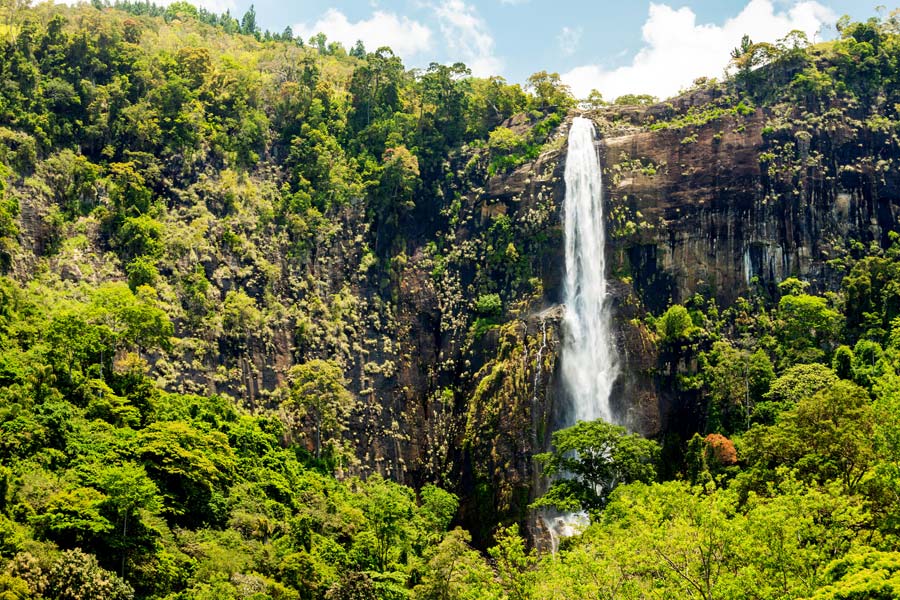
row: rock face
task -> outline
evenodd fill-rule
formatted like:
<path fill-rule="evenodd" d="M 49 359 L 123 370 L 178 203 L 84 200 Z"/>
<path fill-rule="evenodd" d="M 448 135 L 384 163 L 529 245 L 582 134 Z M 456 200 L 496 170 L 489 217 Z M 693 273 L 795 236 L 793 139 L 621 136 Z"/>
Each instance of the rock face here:
<path fill-rule="evenodd" d="M 603 167 L 612 274 L 622 283 L 614 291 L 618 311 L 619 345 L 625 368 L 622 408 L 634 428 L 650 434 L 673 429 L 681 416 L 676 398 L 652 375 L 659 366 L 647 331 L 633 321 L 646 310 L 659 314 L 672 302 L 683 302 L 698 293 L 724 307 L 752 292 L 774 296 L 779 282 L 791 276 L 808 281 L 816 291 L 835 289 L 843 273 L 842 259 L 859 244 L 888 246 L 890 232 L 897 229 L 900 210 L 900 148 L 892 135 L 869 128 L 842 112 L 823 119 L 786 117 L 776 109 L 735 112 L 697 125 L 666 126 L 666 118 L 679 125 L 677 114 L 684 114 L 692 104 L 708 102 L 709 98 L 696 95 L 679 98 L 680 106 L 656 106 L 643 109 L 609 109 L 592 114 L 602 133 L 597 145 Z"/>
<path fill-rule="evenodd" d="M 543 484 L 531 456 L 546 450 L 564 401 L 557 378 L 563 272 L 562 212 L 567 121 L 546 142 L 540 156 L 507 172 L 493 174 L 488 148 L 464 149 L 446 159 L 446 179 L 402 218 L 390 253 L 380 254 L 364 200 L 346 206 L 315 229 L 314 240 L 279 229 L 261 217 L 271 184 L 263 173 L 240 184 L 241 216 L 220 217 L 221 195 L 236 184 L 217 179 L 200 180 L 172 199 L 164 219 L 169 236 L 191 242 L 172 244 L 160 290 L 176 326 L 177 343 L 167 356 L 157 357 L 154 374 L 162 386 L 173 391 L 229 395 L 254 408 L 278 408 L 279 391 L 291 366 L 318 357 L 338 362 L 356 402 L 347 422 L 346 442 L 356 455 L 345 471 L 363 476 L 376 472 L 413 486 L 432 480 L 463 494 L 462 517 L 480 544 L 489 538 L 488 523 L 525 519 L 528 504 Z M 644 316 L 700 293 L 724 306 L 749 292 L 771 294 L 780 280 L 791 275 L 809 280 L 816 289 L 834 288 L 841 273 L 841 259 L 857 245 L 887 244 L 900 210 L 900 150 L 892 134 L 863 126 L 861 114 L 849 119 L 843 110 L 814 122 L 788 118 L 774 110 L 729 111 L 685 124 L 684 114 L 711 101 L 710 93 L 684 96 L 673 105 L 606 109 L 589 114 L 597 125 L 607 209 L 607 253 L 616 324 L 616 344 L 623 368 L 612 397 L 619 416 L 633 429 L 652 436 L 674 429 L 685 409 L 661 376 L 654 333 L 644 324 Z M 48 262 L 62 282 L 96 285 L 125 278 L 125 267 L 109 252 L 97 220 L 89 217 L 79 224 L 77 243 L 66 243 Z M 26 186 L 15 190 L 22 208 L 22 244 L 37 257 L 52 236 L 43 215 L 52 200 Z M 30 254 L 12 267 L 26 281 L 34 264 Z M 195 290 L 190 307 L 174 300 L 174 290 Z M 524 116 L 506 125 L 523 133 L 534 123 Z M 479 309 L 482 298 L 497 295 L 501 309 Z"/>
<path fill-rule="evenodd" d="M 623 116 L 612 111 L 594 115 L 606 129 L 600 147 L 611 214 L 612 244 L 618 270 L 631 276 L 636 290 L 646 306 L 657 311 L 669 301 L 683 301 L 698 291 L 727 305 L 755 284 L 771 291 L 774 285 L 790 275 L 807 280 L 817 289 L 833 288 L 836 273 L 828 262 L 846 254 L 849 240 L 886 245 L 888 232 L 895 228 L 900 204 L 900 173 L 887 167 L 900 156 L 895 139 L 842 123 L 817 129 L 804 122 L 781 125 L 771 111 L 757 110 L 745 115 L 729 115 L 698 126 L 624 132 L 608 125 Z M 649 110 L 637 120 L 650 117 Z"/>

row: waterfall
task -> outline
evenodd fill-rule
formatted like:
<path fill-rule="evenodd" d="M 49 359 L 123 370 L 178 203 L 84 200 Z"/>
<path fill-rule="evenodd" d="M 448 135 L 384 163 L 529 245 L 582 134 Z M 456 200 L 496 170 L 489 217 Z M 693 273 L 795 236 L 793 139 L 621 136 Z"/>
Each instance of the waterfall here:
<path fill-rule="evenodd" d="M 610 407 L 610 392 L 617 374 L 616 356 L 611 338 L 605 267 L 605 233 L 600 162 L 594 144 L 594 126 L 590 120 L 577 116 L 570 127 L 565 175 L 566 192 L 564 203 L 565 255 L 566 268 L 564 298 L 566 308 L 563 326 L 563 341 L 561 357 L 562 381 L 572 407 L 564 416 L 563 426 L 569 426 L 578 421 L 591 421 L 600 418 L 612 423 L 615 419 Z"/>
<path fill-rule="evenodd" d="M 600 161 L 594 145 L 594 126 L 590 120 L 578 117 L 573 120 L 569 133 L 565 180 L 566 189 L 563 213 L 565 237 L 565 259 L 566 269 L 564 295 L 565 313 L 563 321 L 561 363 L 562 384 L 569 403 L 561 418 L 561 427 L 568 427 L 579 421 L 591 421 L 601 418 L 609 422 L 616 421 L 610 406 L 610 394 L 618 369 L 611 333 L 605 269 L 605 234 Z M 541 518 L 550 538 L 552 551 L 555 555 L 560 539 L 571 536 L 584 529 L 590 523 L 586 512 L 564 514 L 545 510 Z"/>

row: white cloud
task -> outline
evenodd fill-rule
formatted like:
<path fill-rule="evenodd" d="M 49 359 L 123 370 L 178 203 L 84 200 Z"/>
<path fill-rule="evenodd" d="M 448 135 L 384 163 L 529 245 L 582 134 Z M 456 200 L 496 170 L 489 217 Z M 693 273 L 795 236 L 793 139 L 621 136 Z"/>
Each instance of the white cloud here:
<path fill-rule="evenodd" d="M 352 22 L 340 11 L 332 8 L 328 10 L 312 26 L 302 22 L 293 26 L 294 35 L 306 39 L 321 32 L 327 36 L 328 40 L 341 42 L 349 50 L 358 40 L 362 40 L 368 51 L 373 51 L 382 46 L 389 46 L 398 55 L 406 59 L 418 53 L 431 48 L 432 30 L 425 25 L 410 18 L 380 11 L 375 11 L 369 19 Z"/>
<path fill-rule="evenodd" d="M 674 9 L 668 5 L 651 3 L 648 18 L 643 27 L 642 34 L 645 45 L 637 54 L 630 65 L 609 69 L 599 65 L 580 66 L 562 75 L 563 81 L 569 85 L 577 97 L 584 97 L 595 87 L 609 100 L 630 93 L 647 93 L 663 98 L 669 97 L 691 84 L 694 79 L 701 76 L 721 77 L 730 60 L 730 50 L 739 45 L 741 37 L 746 33 L 755 42 L 773 42 L 793 29 L 804 31 L 810 39 L 825 25 L 834 22 L 836 16 L 830 9 L 812 0 L 796 1 L 788 10 L 777 10 L 771 0 L 751 0 L 740 13 L 720 26 L 713 24 L 697 24 L 695 13 L 688 7 Z"/>
<path fill-rule="evenodd" d="M 570 56 L 575 53 L 581 40 L 583 33 L 582 27 L 572 28 L 564 26 L 557 38 L 561 53 L 565 56 Z"/>
<path fill-rule="evenodd" d="M 475 76 L 498 75 L 502 67 L 502 61 L 494 55 L 494 40 L 486 24 L 481 18 L 474 7 L 461 0 L 446 0 L 434 7 L 449 55 L 451 59 L 464 61 Z"/>

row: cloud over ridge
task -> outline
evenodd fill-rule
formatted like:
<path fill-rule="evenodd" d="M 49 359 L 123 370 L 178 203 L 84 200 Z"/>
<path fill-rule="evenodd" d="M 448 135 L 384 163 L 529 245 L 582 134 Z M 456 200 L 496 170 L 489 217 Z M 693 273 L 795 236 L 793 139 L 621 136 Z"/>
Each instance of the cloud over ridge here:
<path fill-rule="evenodd" d="M 772 0 L 750 0 L 741 12 L 721 25 L 697 23 L 696 14 L 688 7 L 675 9 L 665 4 L 651 3 L 647 19 L 642 29 L 643 46 L 628 65 L 610 69 L 594 64 L 579 66 L 563 74 L 561 79 L 570 86 L 577 97 L 584 97 L 595 87 L 609 100 L 628 93 L 647 93 L 663 98 L 670 97 L 690 85 L 695 78 L 703 76 L 720 77 L 730 61 L 730 50 L 739 44 L 741 37 L 746 33 L 756 42 L 773 42 L 794 29 L 803 31 L 811 40 L 822 27 L 835 21 L 836 15 L 828 8 L 813 0 L 796 1 L 788 10 L 777 11 Z"/>
<path fill-rule="evenodd" d="M 426 25 L 406 17 L 382 11 L 375 11 L 370 18 L 352 22 L 339 10 L 330 7 L 314 24 L 299 23 L 293 26 L 293 33 L 306 39 L 321 32 L 325 34 L 329 40 L 339 42 L 349 49 L 355 44 L 357 40 L 362 40 L 368 50 L 372 51 L 382 46 L 390 46 L 397 55 L 407 59 L 432 47 L 432 30 Z"/>

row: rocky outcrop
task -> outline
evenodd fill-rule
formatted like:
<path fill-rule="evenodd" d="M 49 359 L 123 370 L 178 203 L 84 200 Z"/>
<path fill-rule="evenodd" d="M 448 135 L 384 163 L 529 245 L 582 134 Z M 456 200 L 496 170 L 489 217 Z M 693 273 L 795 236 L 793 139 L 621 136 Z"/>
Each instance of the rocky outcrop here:
<path fill-rule="evenodd" d="M 615 271 L 630 279 L 646 307 L 659 312 L 670 301 L 680 302 L 699 292 L 726 305 L 755 285 L 770 293 L 778 282 L 791 275 L 807 280 L 818 290 L 834 287 L 840 275 L 829 262 L 847 254 L 850 242 L 886 244 L 888 232 L 895 228 L 900 210 L 900 173 L 888 167 L 900 158 L 900 149 L 891 136 L 848 125 L 853 119 L 828 123 L 783 118 L 775 109 L 756 109 L 746 114 L 730 113 L 702 124 L 618 132 L 608 124 L 622 117 L 614 109 L 594 115 L 606 130 L 599 145 L 604 169 Z M 642 118 L 648 121 L 653 114 L 649 109 Z"/>

